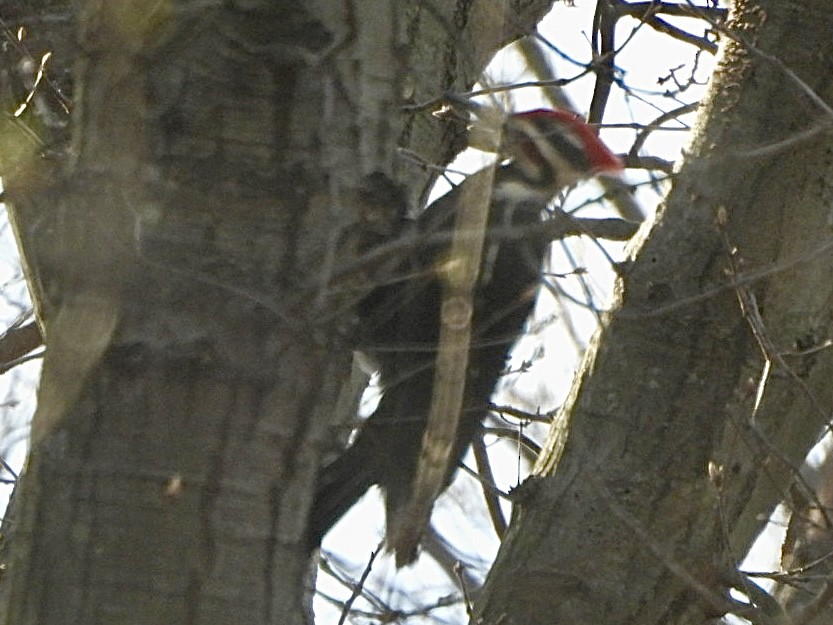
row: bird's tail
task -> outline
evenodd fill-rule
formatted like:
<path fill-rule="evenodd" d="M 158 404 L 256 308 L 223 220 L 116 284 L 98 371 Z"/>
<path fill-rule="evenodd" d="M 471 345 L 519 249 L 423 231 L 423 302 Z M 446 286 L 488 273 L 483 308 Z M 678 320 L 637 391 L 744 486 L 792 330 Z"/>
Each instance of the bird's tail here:
<path fill-rule="evenodd" d="M 359 444 L 351 447 L 319 473 L 315 494 L 308 521 L 308 546 L 311 551 L 319 546 L 323 537 L 329 530 L 366 491 L 379 481 L 367 459 L 367 454 Z"/>

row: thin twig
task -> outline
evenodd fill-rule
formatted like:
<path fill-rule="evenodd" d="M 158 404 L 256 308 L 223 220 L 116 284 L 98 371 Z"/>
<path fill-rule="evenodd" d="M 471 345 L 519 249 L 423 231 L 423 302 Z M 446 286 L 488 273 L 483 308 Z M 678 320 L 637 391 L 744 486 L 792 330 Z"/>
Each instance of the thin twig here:
<path fill-rule="evenodd" d="M 384 539 L 371 554 L 359 580 L 354 585 L 351 595 L 345 603 L 344 608 L 338 622 L 338 625 L 344 625 L 349 614 L 352 606 L 355 601 L 362 593 L 363 587 L 372 569 L 373 564 L 376 558 L 383 548 Z"/>

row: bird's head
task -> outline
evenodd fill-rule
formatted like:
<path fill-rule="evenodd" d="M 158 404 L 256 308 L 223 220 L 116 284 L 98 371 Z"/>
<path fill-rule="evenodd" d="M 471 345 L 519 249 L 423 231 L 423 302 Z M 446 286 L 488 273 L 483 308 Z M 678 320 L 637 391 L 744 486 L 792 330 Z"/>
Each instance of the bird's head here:
<path fill-rule="evenodd" d="M 470 145 L 481 150 L 498 153 L 500 159 L 508 161 L 519 181 L 541 192 L 554 194 L 564 187 L 596 175 L 615 175 L 623 169 L 622 161 L 602 142 L 590 126 L 577 114 L 563 110 L 539 109 L 507 115 L 494 108 L 467 102 L 462 106 L 476 115 L 470 130 Z"/>

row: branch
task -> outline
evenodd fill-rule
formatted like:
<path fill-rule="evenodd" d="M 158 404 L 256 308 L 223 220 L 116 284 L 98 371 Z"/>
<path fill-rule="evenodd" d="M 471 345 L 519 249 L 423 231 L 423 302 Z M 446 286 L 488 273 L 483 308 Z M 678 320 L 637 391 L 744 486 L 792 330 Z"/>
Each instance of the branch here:
<path fill-rule="evenodd" d="M 43 340 L 37 323 L 33 321 L 25 325 L 13 325 L 0 336 L 0 374 L 8 371 L 22 362 L 25 356 L 43 344 Z"/>

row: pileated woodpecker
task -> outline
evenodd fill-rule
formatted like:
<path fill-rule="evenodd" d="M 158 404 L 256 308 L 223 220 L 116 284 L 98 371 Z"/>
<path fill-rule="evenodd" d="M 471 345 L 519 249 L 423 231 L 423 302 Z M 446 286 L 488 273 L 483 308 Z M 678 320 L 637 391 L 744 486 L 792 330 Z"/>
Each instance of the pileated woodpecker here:
<path fill-rule="evenodd" d="M 361 348 L 378 365 L 383 395 L 375 412 L 365 421 L 351 446 L 320 472 L 309 522 L 309 547 L 315 548 L 329 528 L 374 484 L 384 491 L 388 527 L 408 503 L 420 453 L 434 386 L 435 363 L 441 324 L 442 285 L 438 269 L 448 251 L 457 208 L 465 185 L 482 184 L 481 171 L 429 206 L 418 218 L 410 235 L 419 245 L 409 246 L 386 282 L 371 291 L 358 307 L 362 324 Z M 538 110 L 512 115 L 494 125 L 494 112 L 480 110 L 481 127 L 491 121 L 490 131 L 501 139 L 490 141 L 506 163 L 495 170 L 479 279 L 472 300 L 471 344 L 463 405 L 446 486 L 487 410 L 488 402 L 506 364 L 507 353 L 520 334 L 531 311 L 549 241 L 540 228 L 543 212 L 550 200 L 565 187 L 595 174 L 620 170 L 622 165 L 579 117 L 564 111 Z M 416 554 L 397 554 L 398 563 L 409 563 Z"/>

